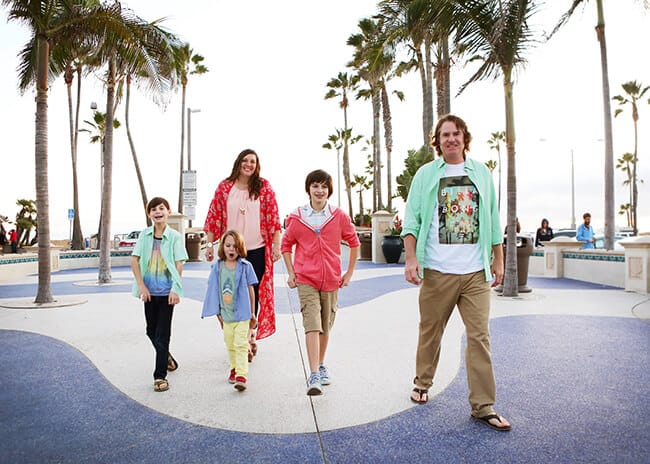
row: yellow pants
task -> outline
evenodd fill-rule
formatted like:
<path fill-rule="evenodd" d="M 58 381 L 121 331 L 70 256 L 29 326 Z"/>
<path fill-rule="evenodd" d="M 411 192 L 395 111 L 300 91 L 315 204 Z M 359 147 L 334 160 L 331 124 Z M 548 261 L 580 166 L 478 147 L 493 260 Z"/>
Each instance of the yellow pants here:
<path fill-rule="evenodd" d="M 249 341 L 248 343 L 249 320 L 237 322 L 224 322 L 224 340 L 229 354 L 230 368 L 235 370 L 237 376 L 241 376 L 247 378 L 248 372 L 248 355 Z"/>

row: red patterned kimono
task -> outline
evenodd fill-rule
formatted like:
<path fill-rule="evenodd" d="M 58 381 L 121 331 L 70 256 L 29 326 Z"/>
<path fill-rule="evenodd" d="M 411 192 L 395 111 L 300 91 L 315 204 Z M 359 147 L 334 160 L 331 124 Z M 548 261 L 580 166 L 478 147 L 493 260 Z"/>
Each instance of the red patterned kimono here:
<path fill-rule="evenodd" d="M 269 182 L 261 178 L 262 184 L 259 197 L 260 203 L 260 221 L 261 233 L 265 246 L 265 271 L 259 286 L 259 296 L 260 306 L 258 316 L 258 322 L 257 339 L 262 339 L 271 335 L 275 332 L 274 291 L 273 271 L 274 263 L 272 257 L 273 234 L 281 229 L 278 207 L 275 194 Z M 219 184 L 216 190 L 204 224 L 204 231 L 213 233 L 216 241 L 227 231 L 227 200 L 234 183 L 226 179 Z"/>

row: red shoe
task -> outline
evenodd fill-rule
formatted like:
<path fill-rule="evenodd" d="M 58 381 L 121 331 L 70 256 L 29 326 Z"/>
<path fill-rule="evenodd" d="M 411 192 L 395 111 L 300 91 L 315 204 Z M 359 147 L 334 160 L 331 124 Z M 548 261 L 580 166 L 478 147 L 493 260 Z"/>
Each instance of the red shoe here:
<path fill-rule="evenodd" d="M 230 371 L 229 377 L 228 378 L 228 382 L 231 384 L 235 384 L 236 380 L 236 375 L 235 370 L 233 367 Z"/>
<path fill-rule="evenodd" d="M 243 391 L 247 388 L 246 385 L 247 380 L 245 377 L 241 376 L 237 376 L 235 379 L 235 383 L 234 388 L 239 391 Z"/>

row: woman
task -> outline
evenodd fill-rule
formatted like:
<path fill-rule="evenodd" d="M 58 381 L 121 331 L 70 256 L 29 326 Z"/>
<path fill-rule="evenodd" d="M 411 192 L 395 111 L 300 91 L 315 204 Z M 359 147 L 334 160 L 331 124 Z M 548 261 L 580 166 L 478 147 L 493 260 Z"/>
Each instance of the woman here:
<path fill-rule="evenodd" d="M 275 194 L 269 182 L 260 177 L 260 165 L 257 153 L 250 149 L 245 149 L 239 154 L 234 163 L 231 174 L 218 185 L 211 203 L 204 226 L 207 235 L 208 243 L 205 255 L 208 262 L 214 259 L 214 243 L 229 229 L 237 230 L 243 235 L 248 253 L 247 259 L 252 263 L 259 282 L 254 288 L 255 296 L 255 315 L 258 320 L 257 340 L 272 335 L 275 331 L 273 265 L 280 257 L 280 232 L 281 228 L 277 203 Z"/>
<path fill-rule="evenodd" d="M 535 247 L 543 247 L 543 244 L 540 242 L 550 241 L 553 237 L 553 230 L 549 226 L 548 220 L 544 218 L 541 223 L 541 227 L 537 229 L 535 243 Z"/>

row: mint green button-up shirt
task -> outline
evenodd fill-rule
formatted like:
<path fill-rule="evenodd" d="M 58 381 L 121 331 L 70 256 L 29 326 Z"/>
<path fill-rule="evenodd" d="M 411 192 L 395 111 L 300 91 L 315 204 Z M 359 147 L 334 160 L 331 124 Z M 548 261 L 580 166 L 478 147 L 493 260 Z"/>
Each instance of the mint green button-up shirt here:
<path fill-rule="evenodd" d="M 444 173 L 446 164 L 443 158 L 439 158 L 422 166 L 416 173 L 411 184 L 407 201 L 401 237 L 411 234 L 416 238 L 416 255 L 420 268 L 424 270 L 425 249 L 434 210 L 436 206 L 440 180 Z M 492 246 L 503 243 L 503 239 L 495 190 L 490 172 L 484 164 L 466 157 L 464 170 L 466 174 L 479 191 L 479 246 L 482 253 L 486 282 L 492 279 L 490 266 L 492 257 Z"/>

